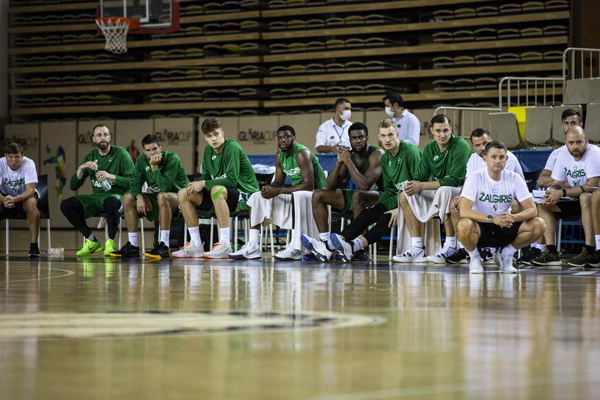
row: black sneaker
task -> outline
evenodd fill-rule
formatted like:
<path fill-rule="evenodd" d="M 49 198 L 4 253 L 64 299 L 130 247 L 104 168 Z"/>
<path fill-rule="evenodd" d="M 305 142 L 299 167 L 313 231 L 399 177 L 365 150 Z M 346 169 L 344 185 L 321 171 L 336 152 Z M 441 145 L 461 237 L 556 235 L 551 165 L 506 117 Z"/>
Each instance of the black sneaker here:
<path fill-rule="evenodd" d="M 538 257 L 542 254 L 542 251 L 538 248 L 534 247 L 530 247 L 529 249 L 523 252 L 521 257 L 516 262 L 520 264 L 531 265 L 531 260 Z"/>
<path fill-rule="evenodd" d="M 131 258 L 139 258 L 140 256 L 140 252 L 139 247 L 135 246 L 134 246 L 128 241 L 120 250 L 114 251 L 110 253 L 111 258 L 112 257 Z"/>
<path fill-rule="evenodd" d="M 354 253 L 353 254 L 351 260 L 352 261 L 360 261 L 365 262 L 369 261 L 369 257 L 368 252 L 366 249 L 362 249 Z"/>
<path fill-rule="evenodd" d="M 161 241 L 157 242 L 155 242 L 154 247 L 153 249 L 144 253 L 145 257 L 157 259 L 168 258 L 170 257 L 170 254 L 169 247 L 165 245 L 165 243 Z"/>
<path fill-rule="evenodd" d="M 482 259 L 482 262 L 485 263 L 485 262 L 493 259 L 494 255 L 494 253 L 487 247 L 483 247 L 485 248 L 479 248 L 479 252 Z"/>
<path fill-rule="evenodd" d="M 447 257 L 445 257 L 446 262 L 450 264 L 468 264 L 469 262 L 469 256 L 467 251 L 464 248 L 460 248 L 451 255 Z"/>
<path fill-rule="evenodd" d="M 37 243 L 30 243 L 29 256 L 31 258 L 36 257 L 40 257 L 40 251 L 39 247 Z"/>
<path fill-rule="evenodd" d="M 591 268 L 600 268 L 600 250 L 596 250 L 595 254 L 591 256 L 589 256 L 587 260 L 586 267 Z"/>

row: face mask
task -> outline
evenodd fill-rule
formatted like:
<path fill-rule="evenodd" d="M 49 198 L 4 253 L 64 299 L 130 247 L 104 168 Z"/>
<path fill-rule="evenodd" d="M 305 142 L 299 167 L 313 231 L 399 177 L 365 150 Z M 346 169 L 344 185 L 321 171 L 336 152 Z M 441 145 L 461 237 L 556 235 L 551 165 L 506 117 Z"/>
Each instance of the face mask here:
<path fill-rule="evenodd" d="M 392 117 L 394 116 L 394 112 L 392 111 L 390 107 L 385 107 L 385 112 L 388 116 Z"/>
<path fill-rule="evenodd" d="M 351 117 L 351 110 L 343 110 L 343 112 L 341 116 L 339 117 L 344 121 L 346 121 L 350 119 Z"/>

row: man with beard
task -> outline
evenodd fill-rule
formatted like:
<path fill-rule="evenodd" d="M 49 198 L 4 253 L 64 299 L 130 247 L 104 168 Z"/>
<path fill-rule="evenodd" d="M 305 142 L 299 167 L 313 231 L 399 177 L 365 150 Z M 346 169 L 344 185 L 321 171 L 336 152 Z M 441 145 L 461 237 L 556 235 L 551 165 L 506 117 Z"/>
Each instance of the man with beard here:
<path fill-rule="evenodd" d="M 190 242 L 182 249 L 173 253 L 173 257 L 180 258 L 197 258 L 226 259 L 231 252 L 230 233 L 230 213 L 248 209 L 247 201 L 250 195 L 259 190 L 258 183 L 249 159 L 239 143 L 233 139 L 226 139 L 221 122 L 218 118 L 210 117 L 202 122 L 201 129 L 207 142 L 202 159 L 201 174 L 198 180 L 179 190 L 178 197 L 182 212 L 190 234 Z M 218 241 L 209 252 L 204 253 L 199 228 L 197 209 L 204 211 L 213 211 L 216 216 L 219 228 L 218 233 Z"/>
<path fill-rule="evenodd" d="M 562 264 L 556 245 L 555 212 L 562 218 L 581 215 L 582 222 L 585 234 L 585 245 L 580 254 L 567 260 L 568 265 L 574 267 L 583 267 L 595 252 L 595 245 L 591 201 L 591 193 L 598 185 L 600 181 L 600 149 L 594 145 L 590 145 L 582 128 L 578 126 L 570 127 L 565 136 L 566 151 L 562 151 L 557 156 L 552 171 L 552 182 L 542 199 L 542 203 L 538 205 L 538 211 L 541 218 L 546 222 L 547 228 L 544 236 L 546 243 L 546 247 L 541 255 L 531 260 L 533 266 L 561 268 Z M 578 201 L 558 201 L 562 198 L 578 198 Z"/>
<path fill-rule="evenodd" d="M 275 157 L 275 163 L 276 169 L 274 181 L 269 185 L 264 186 L 261 191 L 253 194 L 248 201 L 250 208 L 250 221 L 251 227 L 247 243 L 238 251 L 228 256 L 233 259 L 260 259 L 262 255 L 259 244 L 259 228 L 261 223 L 268 221 L 285 229 L 291 229 L 291 239 L 284 250 L 274 255 L 275 260 L 297 261 L 302 259 L 300 236 L 303 232 L 311 234 L 317 232 L 314 218 L 307 218 L 301 210 L 310 205 L 313 189 L 325 189 L 326 178 L 322 168 L 318 162 L 318 158 L 303 145 L 296 142 L 296 134 L 294 128 L 288 125 L 283 125 L 277 129 L 277 136 L 279 151 Z M 290 178 L 291 186 L 285 187 L 286 176 Z"/>
<path fill-rule="evenodd" d="M 483 262 L 477 247 L 502 247 L 496 254 L 495 259 L 502 273 L 514 273 L 518 271 L 512 266 L 513 255 L 517 250 L 528 245 L 543 233 L 545 228 L 544 221 L 538 217 L 534 201 L 523 178 L 514 172 L 505 170 L 507 159 L 507 148 L 502 142 L 492 141 L 486 145 L 484 158 L 487 168 L 480 169 L 469 175 L 462 190 L 460 201 L 460 219 L 457 225 L 457 236 L 468 251 L 470 256 L 469 273 L 483 273 Z M 511 206 L 516 199 L 522 206 L 518 213 L 512 213 Z"/>
<path fill-rule="evenodd" d="M 134 174 L 131 182 L 130 191 L 124 195 L 124 212 L 128 234 L 128 241 L 120 250 L 112 252 L 110 256 L 128 258 L 140 257 L 140 251 L 138 243 L 138 222 L 141 215 L 152 221 L 158 220 L 160 224 L 160 236 L 153 249 L 144 253 L 146 257 L 157 259 L 167 258 L 170 256 L 169 247 L 170 232 L 173 215 L 179 216 L 179 203 L 177 195 L 178 191 L 189 184 L 185 169 L 178 155 L 170 151 L 163 151 L 159 137 L 149 133 L 142 140 L 143 153 L 137 157 Z M 147 193 L 142 192 L 142 187 L 146 182 L 148 187 Z"/>
<path fill-rule="evenodd" d="M 331 233 L 331 243 L 339 253 L 343 262 L 350 262 L 355 254 L 378 240 L 396 224 L 396 219 L 398 203 L 398 192 L 408 180 L 414 179 L 412 173 L 417 170 L 421 160 L 421 152 L 414 144 L 400 141 L 398 131 L 393 121 L 387 119 L 380 122 L 378 127 L 379 131 L 378 137 L 381 142 L 385 152 L 381 158 L 384 191 L 373 207 L 363 210 L 355 220 L 339 234 Z M 363 231 L 375 222 L 375 226 L 362 236 Z M 313 251 L 319 250 L 313 246 Z M 320 256 L 326 255 L 323 251 Z"/>
<path fill-rule="evenodd" d="M 93 128 L 92 141 L 97 147 L 84 156 L 83 160 L 70 180 L 70 188 L 74 191 L 80 188 L 89 176 L 92 185 L 93 193 L 88 195 L 76 195 L 61 202 L 61 211 L 72 225 L 86 238 L 84 245 L 76 254 L 80 256 L 86 256 L 102 250 L 102 247 L 86 223 L 86 219 L 102 212 L 106 213 L 106 221 L 108 229 L 108 238 L 105 238 L 104 255 L 109 256 L 115 249 L 114 239 L 117 233 L 123 196 L 130 189 L 130 181 L 134 171 L 134 164 L 129 154 L 124 148 L 110 144 L 111 140 L 111 133 L 106 125 L 98 125 Z"/>
<path fill-rule="evenodd" d="M 17 143 L 11 143 L 6 146 L 5 153 L 5 157 L 0 158 L 0 182 L 1 187 L 0 200 L 0 219 L 9 218 L 16 216 L 25 216 L 30 234 L 30 244 L 29 257 L 39 257 L 40 255 L 38 240 L 40 217 L 39 211 L 37 207 L 37 201 L 36 185 L 38 180 L 35 162 L 29 158 L 24 156 L 24 151 L 23 146 Z"/>
<path fill-rule="evenodd" d="M 460 189 L 465 177 L 467 162 L 471 154 L 470 145 L 462 138 L 452 134 L 452 127 L 450 119 L 445 114 L 438 114 L 431 119 L 430 130 L 435 140 L 427 145 L 423 152 L 423 157 L 418 169 L 414 174 L 414 179 L 406 184 L 399 196 L 399 202 L 410 236 L 411 245 L 409 249 L 393 258 L 395 262 L 405 263 L 430 261 L 436 263 L 444 263 L 446 258 L 454 253 L 457 245 L 455 233 L 449 215 L 450 201 L 460 194 Z M 443 248 L 437 253 L 426 257 L 423 240 L 424 224 L 437 214 L 444 223 L 446 238 Z"/>
<path fill-rule="evenodd" d="M 349 132 L 351 150 L 340 149 L 335 166 L 327 178 L 327 190 L 316 189 L 312 196 L 312 210 L 319 233 L 319 239 L 315 239 L 303 234 L 302 239 L 303 245 L 307 250 L 311 251 L 316 258 L 322 261 L 329 260 L 334 249 L 333 245 L 330 241 L 330 230 L 328 214 L 328 205 L 347 213 L 352 212 L 355 220 L 362 210 L 373 205 L 380 196 L 383 186 L 381 159 L 384 152 L 379 146 L 368 145 L 368 128 L 359 121 L 350 125 Z M 350 178 L 359 190 L 353 190 L 345 188 Z"/>

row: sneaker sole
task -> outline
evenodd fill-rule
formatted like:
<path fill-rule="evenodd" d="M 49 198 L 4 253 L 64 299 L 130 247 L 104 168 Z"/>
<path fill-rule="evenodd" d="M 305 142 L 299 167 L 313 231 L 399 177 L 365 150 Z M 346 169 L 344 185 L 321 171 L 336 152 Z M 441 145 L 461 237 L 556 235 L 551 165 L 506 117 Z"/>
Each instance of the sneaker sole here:
<path fill-rule="evenodd" d="M 425 259 L 429 262 L 436 264 L 446 264 L 447 262 L 444 258 L 430 257 L 432 258 L 428 257 Z"/>
<path fill-rule="evenodd" d="M 339 252 L 339 256 L 342 260 L 342 262 L 346 263 L 350 263 L 352 257 L 348 257 L 345 253 L 345 251 L 342 244 L 338 238 L 337 235 L 331 235 L 331 240 L 333 244 Z"/>
<path fill-rule="evenodd" d="M 418 259 L 410 258 L 395 258 L 394 256 L 393 260 L 394 262 L 403 263 L 425 263 L 429 260 L 426 258 L 416 258 Z"/>
<path fill-rule="evenodd" d="M 469 269 L 469 274 L 484 274 L 485 271 L 483 270 L 473 270 Z"/>
<path fill-rule="evenodd" d="M 169 256 L 168 255 L 164 256 L 153 254 L 148 253 L 144 253 L 144 257 L 152 259 L 157 259 L 159 260 L 163 258 L 169 258 Z"/>
<path fill-rule="evenodd" d="M 302 257 L 298 258 L 283 258 L 275 256 L 273 256 L 274 259 L 280 261 L 301 261 L 302 259 Z"/>

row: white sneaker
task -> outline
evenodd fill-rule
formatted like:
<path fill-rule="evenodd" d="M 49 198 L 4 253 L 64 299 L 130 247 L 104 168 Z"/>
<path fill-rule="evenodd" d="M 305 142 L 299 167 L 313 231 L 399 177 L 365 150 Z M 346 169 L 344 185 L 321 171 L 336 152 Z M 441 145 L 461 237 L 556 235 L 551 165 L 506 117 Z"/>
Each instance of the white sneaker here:
<path fill-rule="evenodd" d="M 404 263 L 419 262 L 427 262 L 427 258 L 425 254 L 424 248 L 416 247 L 411 247 L 409 250 L 399 255 L 393 257 L 394 262 Z"/>
<path fill-rule="evenodd" d="M 172 253 L 172 256 L 178 258 L 199 258 L 203 256 L 204 252 L 202 248 L 196 247 L 191 244 L 192 243 L 188 243 L 180 250 Z"/>
<path fill-rule="evenodd" d="M 454 247 L 449 246 L 447 242 L 445 242 L 443 248 L 435 254 L 427 257 L 427 261 L 434 263 L 443 264 L 447 263 L 446 262 L 446 257 L 448 257 L 452 255 L 456 252 L 456 248 Z"/>
<path fill-rule="evenodd" d="M 204 253 L 203 257 L 205 258 L 216 259 L 227 259 L 232 250 L 230 245 L 223 245 L 222 243 L 218 242 L 213 245 L 212 249 L 208 252 Z"/>
<path fill-rule="evenodd" d="M 505 255 L 498 251 L 494 256 L 494 260 L 499 267 L 501 273 L 512 274 L 519 272 L 513 265 L 513 256 L 509 254 Z"/>
<path fill-rule="evenodd" d="M 259 245 L 252 246 L 250 243 L 246 243 L 241 249 L 235 252 L 228 254 L 229 259 L 245 259 L 250 260 L 259 259 L 263 256 Z"/>
<path fill-rule="evenodd" d="M 332 256 L 332 252 L 327 248 L 326 243 L 320 240 L 312 238 L 304 234 L 301 235 L 301 240 L 304 248 L 310 252 L 320 261 L 324 262 L 329 260 Z"/>
<path fill-rule="evenodd" d="M 348 263 L 351 261 L 353 254 L 353 250 L 351 245 L 339 235 L 334 233 L 330 237 L 332 243 L 339 252 L 339 256 L 343 263 Z"/>
<path fill-rule="evenodd" d="M 470 258 L 469 267 L 469 273 L 472 274 L 480 274 L 484 273 L 483 262 L 482 258 L 480 257 L 475 256 L 475 257 L 471 256 Z"/>
<path fill-rule="evenodd" d="M 273 258 L 280 261 L 298 261 L 302 259 L 302 253 L 298 250 L 294 249 L 290 246 L 274 255 Z"/>

